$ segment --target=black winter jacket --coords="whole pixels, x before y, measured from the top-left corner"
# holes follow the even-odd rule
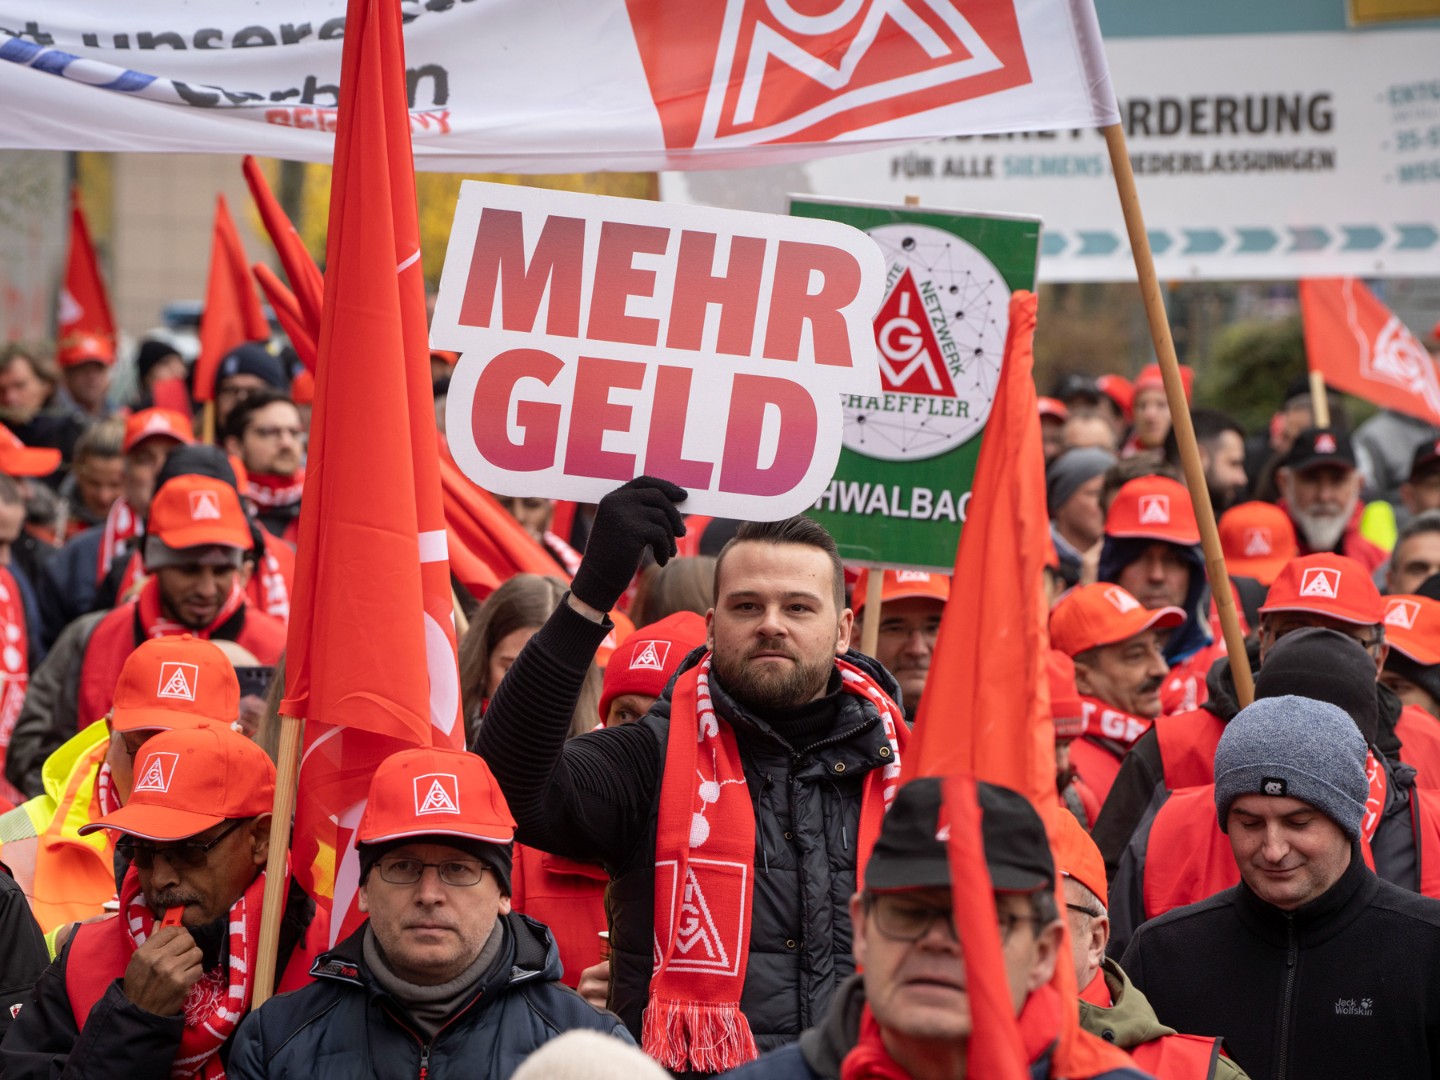
[[[1255,1080],[1318,1080],[1359,1077],[1376,1080],[1440,1077],[1440,903],[1405,891],[1377,878],[1364,864],[1357,846],[1345,873],[1327,892],[1289,914],[1261,900],[1242,883],[1197,904],[1174,910],[1140,927],[1121,964],[1148,999],[1162,1023],[1184,1030],[1222,1034],[1233,1059]]]
[[[581,678],[607,628],[586,619],[563,602],[516,659],[485,715],[474,748],[490,763],[519,825],[518,841],[558,855],[603,863],[611,876],[612,1006],[638,1038],[652,970],[656,824],[668,729],[669,687],[645,719],[564,741]],[[791,1041],[822,1017],[837,987],[853,970],[848,902],[855,889],[855,851],[865,773],[889,763],[890,752],[882,721],[867,700],[837,690],[816,708],[829,708],[817,739],[798,751],[765,719],[746,715],[711,675],[712,701],[736,733],[756,818],[752,928],[741,1006],[762,1051]],[[879,664],[852,651],[845,659],[863,668],[898,701],[895,681]],[[698,649],[682,663],[681,671],[699,661]],[[781,726],[795,718],[769,718]]]
[[[18,1012],[29,999],[34,985],[49,964],[49,956],[43,935],[30,910],[27,899],[7,868],[0,864],[0,1039],[4,1036]]]
[[[275,998],[248,1016],[237,1031],[226,1075],[235,1080],[336,1080],[469,1077],[504,1080],[540,1045],[568,1029],[591,1029],[633,1042],[616,1016],[596,1009],[562,983],[558,950],[547,928],[517,913],[496,922],[506,936],[498,956],[467,1001],[429,1043],[424,1042],[402,1007],[373,981],[361,954],[365,926],[317,961],[311,972],[317,982]]]

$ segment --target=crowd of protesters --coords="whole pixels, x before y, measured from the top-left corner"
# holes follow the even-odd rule
[[[964,1077],[976,1029],[947,839],[959,797],[977,821],[1001,951],[1004,990],[1033,1077],[1440,1077],[1440,430],[1382,413],[1358,427],[1316,425],[1309,380],[1296,380],[1258,437],[1212,407],[1190,411],[1230,578],[1210,580],[1157,367],[1135,377],[1066,375],[1039,402],[1050,519],[1048,682],[1060,819],[1047,824],[1024,796],[988,783],[897,782],[947,605],[966,585],[931,572],[847,568],[828,532],[806,518],[757,524],[686,515],[684,489],[644,476],[561,518],[548,498],[498,499],[554,565],[553,575],[517,574],[481,596],[456,583],[465,750],[404,750],[376,769],[355,835],[362,928],[335,943],[313,899],[292,881],[284,896],[273,999],[252,1009],[274,790],[278,700],[305,475],[310,386],[293,355],[252,342],[223,358],[209,443],[184,395],[187,361],[158,339],[139,347],[135,399],[118,407],[110,388],[115,348],[90,337],[51,354],[13,344],[0,353],[0,941],[0,1076],[519,1076]],[[1214,598],[1232,594],[1255,674],[1255,703],[1241,707]],[[437,399],[456,357],[432,354]]]

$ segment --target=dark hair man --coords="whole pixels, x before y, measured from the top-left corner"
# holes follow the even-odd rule
[[[249,480],[244,495],[252,505],[256,519],[273,535],[295,542],[304,482],[304,451],[305,431],[298,408],[290,398],[279,391],[260,390],[250,394],[230,411],[224,427],[224,444],[227,452],[240,458]]]
[[[1380,1080],[1435,1075],[1440,1066],[1440,904],[1378,879],[1361,856],[1360,842],[1373,787],[1366,770],[1368,747],[1351,717],[1334,705],[1292,695],[1257,701],[1234,717],[1216,750],[1213,804],[1241,883],[1197,904],[1174,911],[1140,927],[1121,964],[1164,1022],[1183,1029],[1222,1033],[1237,1062],[1255,1077],[1363,1076]]]
[[[149,576],[131,600],[106,613],[83,617],[70,624],[31,679],[25,705],[17,722],[6,761],[7,778],[29,796],[41,792],[41,765],[61,742],[107,713],[124,660],[147,638],[187,633],[236,641],[267,666],[276,663],[286,644],[284,623],[248,606],[240,567],[253,539],[234,487],[210,477],[186,473],[165,483],[152,499],[143,562]]]
[[[664,564],[684,530],[677,507],[686,492],[665,481],[641,477],[602,499],[571,593],[518,656],[491,702],[474,747],[493,767],[528,844],[561,856],[604,863],[611,875],[612,1007],[668,1069],[718,1072],[795,1037],[820,1015],[853,964],[845,949],[849,895],[854,891],[857,829],[877,826],[905,734],[892,680],[876,662],[849,650],[853,617],[844,603],[843,567],[830,534],[808,519],[743,525],[717,558],[715,606],[707,615],[708,652],[692,658],[646,716],[634,723],[565,739],[585,671],[610,626],[606,613],[626,590],[647,545]],[[695,923],[692,905],[703,901],[709,916]],[[708,967],[680,962],[704,952]],[[699,1019],[692,1029],[682,1023],[686,1011]]]
[[[973,1026],[965,960],[954,927],[952,883],[942,820],[942,783],[937,778],[922,778],[900,788],[866,866],[864,885],[850,901],[854,956],[863,973],[846,980],[825,1018],[793,1042],[730,1074],[740,1080],[828,1080],[901,1077],[932,1078],[965,1076]],[[1076,1071],[1055,1065],[1061,1011],[1057,990],[1050,984],[1064,940],[1055,902],[1055,865],[1041,817],[1022,795],[999,786],[979,782],[977,789],[984,856],[991,883],[1010,1000],[1019,1019],[1032,1077],[1136,1078],[1145,1076],[1126,1055],[1100,1042],[1102,1065]],[[1076,1031],[1082,1042],[1093,1037]]]
[[[913,723],[926,683],[940,623],[950,591],[949,575],[909,570],[885,570],[878,615],[879,621],[875,657],[898,682],[902,693],[901,702],[908,720]],[[852,592],[856,636],[860,635],[866,614],[865,605],[870,571],[863,570]]]
[[[1413,594],[1425,580],[1440,571],[1440,510],[1427,510],[1418,514],[1403,526],[1399,532],[1385,571],[1385,592],[1391,594]]]
[[[1217,519],[1228,509],[1240,501],[1249,486],[1245,466],[1245,432],[1235,420],[1219,410],[1202,407],[1191,409],[1191,418],[1214,513]],[[1176,436],[1172,428],[1165,436],[1163,459],[1174,468],[1181,469],[1181,463]]]
[[[56,961],[41,977],[0,1048],[0,1069],[7,1078],[50,1077],[59,1073],[80,1078],[222,1076],[234,1034],[253,997],[276,770],[260,747],[227,727],[211,725],[158,733],[137,755],[131,796],[123,806],[80,828],[81,834],[106,828],[122,834],[117,846],[129,865],[119,890],[119,913],[75,929]],[[302,891],[291,890],[287,903],[277,973],[283,971],[314,910]]]
[[[566,1030],[587,1028],[632,1041],[615,1017],[592,1007],[562,984],[558,950],[547,928],[510,910],[511,849],[516,825],[485,762],[463,751],[423,748],[393,754],[376,769],[357,834],[361,867],[360,908],[369,918],[349,938],[315,961],[309,986],[266,1003],[239,1030],[228,1073],[236,1080],[308,1075],[317,1061],[378,1078],[471,1074],[504,1080],[533,1049]]]

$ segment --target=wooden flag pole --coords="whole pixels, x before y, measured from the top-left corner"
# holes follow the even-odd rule
[[[1330,420],[1327,394],[1323,373],[1312,368],[1309,372],[1309,379],[1312,407],[1313,426],[1320,428],[1330,428]]]
[[[880,613],[885,569],[873,566],[867,573],[867,585],[864,604],[865,617],[862,621],[860,651],[867,656],[874,657],[878,641],[879,626],[881,621]]]
[[[1192,423],[1180,373],[1179,366],[1142,213],[1122,125],[1116,124],[1102,128],[1105,138],[1138,277],[1139,285],[1164,386],[1185,477],[1194,505],[1208,575],[1224,635],[1239,704],[1243,708],[1253,700],[1254,688],[1246,650]]]
[[[277,776],[268,853],[257,961],[251,1008],[259,1008],[271,995],[276,982],[278,939],[285,906],[288,881],[286,867],[293,814],[296,800],[299,759],[303,720],[282,714],[280,718],[281,728],[277,760]]]

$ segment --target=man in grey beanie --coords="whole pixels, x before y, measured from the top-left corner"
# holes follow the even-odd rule
[[[1060,574],[1068,586],[1079,583],[1081,566],[1085,555],[1103,539],[1105,516],[1100,497],[1105,472],[1117,461],[1116,455],[1097,447],[1084,447],[1067,450],[1051,461],[1046,471],[1047,506],[1051,521],[1051,534],[1061,565]]]
[[[1121,963],[1166,1025],[1223,1036],[1235,1061],[1253,1077],[1432,1077],[1440,1074],[1440,904],[1379,879],[1366,863],[1377,798],[1375,759],[1351,716],[1335,705],[1288,694],[1256,701],[1229,722],[1216,751],[1213,805],[1242,881],[1203,901],[1168,912],[1139,928]],[[1436,831],[1436,815],[1425,804],[1417,808],[1424,827]]]

